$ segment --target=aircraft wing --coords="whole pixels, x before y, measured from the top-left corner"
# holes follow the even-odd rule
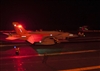
[[[32,44],[37,43],[39,45],[50,45],[55,44],[54,39],[52,36],[48,35],[39,34],[36,34],[32,35],[26,40]]]

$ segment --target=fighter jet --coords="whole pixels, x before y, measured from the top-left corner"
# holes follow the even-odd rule
[[[27,31],[21,24],[17,22],[14,22],[12,23],[15,29],[16,34],[7,33],[3,33],[9,36],[5,39],[10,40],[17,40],[15,39],[25,40],[32,44],[45,45],[50,45],[54,44],[59,43],[65,40],[66,42],[66,38],[75,37],[79,37],[75,34],[73,34],[68,32],[54,31],[32,31],[34,32],[30,31]]]

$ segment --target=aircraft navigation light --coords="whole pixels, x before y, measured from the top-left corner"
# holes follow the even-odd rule
[[[16,48],[16,46],[13,47]]]
[[[18,25],[19,28],[22,28],[22,25]]]
[[[16,26],[16,24],[13,25]]]
[[[52,36],[52,34],[49,35]]]
[[[39,41],[40,44],[42,41]]]

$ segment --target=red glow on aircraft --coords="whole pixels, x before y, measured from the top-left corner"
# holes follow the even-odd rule
[[[18,38],[11,36],[10,36],[5,39],[9,40],[16,40]]]
[[[22,25],[18,25],[19,28],[22,28]]]
[[[43,36],[41,35],[33,35],[29,37],[27,41],[29,41],[32,45],[34,42],[38,42],[41,41]]]

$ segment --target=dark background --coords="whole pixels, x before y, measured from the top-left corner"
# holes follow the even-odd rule
[[[33,1],[27,0],[23,1],[13,0],[1,0],[1,15],[0,30],[12,30],[14,29],[12,23],[12,22],[16,21],[21,23],[26,29],[31,30],[41,29],[48,30],[59,30],[57,29],[66,30],[77,30],[79,26],[81,26],[85,25],[89,26],[89,30],[90,29],[100,30],[100,13],[100,9],[99,4],[100,4],[99,0],[41,0]]]

